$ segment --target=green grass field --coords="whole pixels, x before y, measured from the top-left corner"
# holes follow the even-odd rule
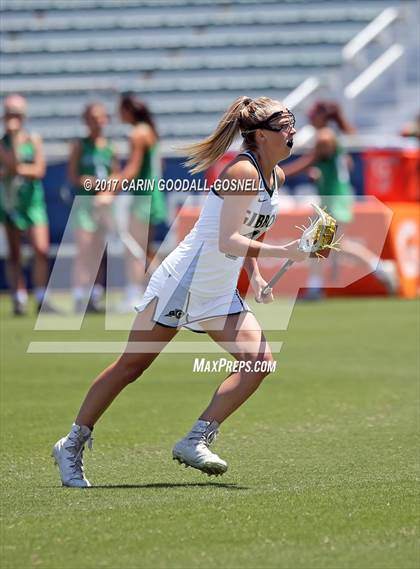
[[[26,353],[28,342],[34,339],[125,339],[126,333],[101,332],[102,318],[89,317],[80,333],[33,332],[33,318],[11,319],[8,299],[2,298],[2,426],[2,567],[17,569],[33,567],[74,569],[107,568],[332,568],[405,569],[419,567],[418,514],[419,447],[418,318],[418,303],[395,300],[340,300],[296,306],[288,332],[269,333],[270,340],[284,340],[277,370],[246,405],[224,424],[215,449],[229,461],[229,471],[223,478],[211,479],[199,472],[183,468],[171,460],[171,445],[189,428],[223,375],[192,373],[193,355],[164,354],[140,381],[126,389],[95,429],[94,450],[85,454],[88,477],[95,486],[87,491],[62,488],[50,456],[51,444],[68,431],[84,392],[97,372],[113,359],[108,355],[39,355]]]

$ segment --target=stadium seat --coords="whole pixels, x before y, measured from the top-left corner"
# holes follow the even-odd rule
[[[118,91],[135,90],[148,102],[155,113],[162,136],[170,140],[205,135],[233,98],[244,93],[254,96],[265,94],[282,98],[309,76],[315,74],[321,78],[341,64],[341,48],[388,4],[385,0],[344,2],[336,0],[286,0],[282,2],[275,0],[213,0],[109,0],[105,3],[97,0],[3,0],[1,10],[2,95],[19,91],[30,99],[30,127],[41,133],[52,149],[84,131],[79,117],[86,102],[99,99],[105,102],[111,115],[115,115]],[[118,138],[125,136],[123,128],[113,122],[109,132]]]

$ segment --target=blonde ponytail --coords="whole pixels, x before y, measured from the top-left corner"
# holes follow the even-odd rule
[[[240,129],[241,117],[242,112],[253,100],[249,97],[243,96],[236,99],[225,113],[213,133],[203,141],[183,147],[183,149],[188,156],[185,164],[193,174],[205,170],[214,162],[222,156],[230,146]]]

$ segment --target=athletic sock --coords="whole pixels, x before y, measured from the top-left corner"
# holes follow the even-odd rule
[[[187,439],[201,439],[199,438],[211,428],[212,432],[217,430],[219,426],[218,422],[214,420],[210,421],[201,419],[198,419],[194,424],[190,430],[185,437]]]

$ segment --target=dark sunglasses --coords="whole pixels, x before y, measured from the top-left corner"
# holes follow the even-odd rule
[[[258,129],[271,130],[269,131],[280,132],[284,130],[289,130],[293,129],[296,123],[295,115],[288,109],[285,111],[279,111],[272,113],[269,117],[262,121],[256,124],[253,128],[242,131],[242,136],[246,136],[248,133],[253,132]],[[286,124],[275,126],[277,125],[270,124],[277,119],[281,119],[283,118],[288,119],[288,123]]]

